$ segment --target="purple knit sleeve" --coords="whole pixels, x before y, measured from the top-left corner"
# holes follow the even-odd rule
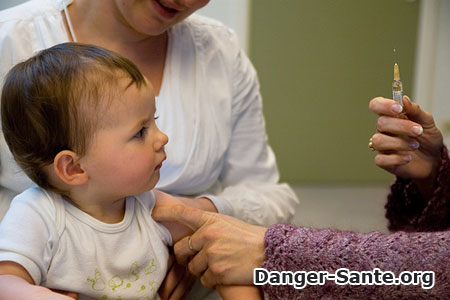
[[[409,179],[397,178],[396,182],[391,186],[391,193],[389,194],[386,206],[386,216],[389,221],[389,229],[393,231],[401,230],[404,231],[431,231],[444,230],[450,228],[450,161],[447,148],[444,145],[441,154],[441,163],[438,171],[435,188],[432,198],[427,201],[421,197],[416,185]]]
[[[263,289],[270,299],[450,299],[450,231],[442,232],[411,233],[401,232],[385,234],[375,232],[365,234],[339,231],[332,229],[312,229],[290,225],[278,224],[269,228],[265,237],[266,247],[265,251],[266,259],[262,267],[270,271],[325,271],[333,273],[340,268],[347,268],[352,271],[371,271],[375,268],[385,271],[392,271],[397,277],[401,271],[435,271],[435,286],[430,289],[424,289],[419,285],[338,285],[331,281],[326,281],[325,285],[311,285],[301,289],[296,289],[289,285],[264,285]]]

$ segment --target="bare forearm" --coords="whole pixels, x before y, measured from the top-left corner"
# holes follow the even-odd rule
[[[39,287],[34,286],[25,280],[17,276],[11,275],[0,275],[0,300],[28,299],[36,299],[35,297]]]
[[[0,300],[21,300],[25,299],[42,300],[68,300],[72,298],[54,292],[44,287],[38,286],[31,284],[22,278],[14,275],[0,275]]]

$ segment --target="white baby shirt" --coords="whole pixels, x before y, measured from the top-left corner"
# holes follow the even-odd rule
[[[153,220],[151,214],[155,201],[153,191],[127,198],[124,218],[121,222],[113,224],[103,223],[80,210],[57,194],[45,191],[37,187],[33,187],[14,198],[8,211],[0,226],[0,261],[13,261],[23,266],[29,273],[37,285],[45,286],[49,288],[76,292],[80,294],[80,299],[158,299],[157,291],[167,272],[168,251],[167,245],[171,244],[171,236],[167,229]]]

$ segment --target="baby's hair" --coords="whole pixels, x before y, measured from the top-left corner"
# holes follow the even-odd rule
[[[80,156],[84,155],[101,119],[101,112],[112,95],[119,97],[118,80],[125,78],[130,78],[130,85],[135,84],[139,88],[146,83],[144,77],[137,67],[129,60],[114,52],[95,46],[77,43],[63,43],[42,51],[29,59],[14,66],[7,74],[1,96],[1,108],[2,128],[5,139],[17,163],[34,182],[43,188],[60,192],[49,181],[43,167],[52,164],[56,155],[63,150],[70,150],[76,152]]]

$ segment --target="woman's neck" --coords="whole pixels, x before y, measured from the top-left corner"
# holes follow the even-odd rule
[[[156,36],[151,36],[137,31],[133,28],[124,20],[117,7],[114,1],[108,0],[74,0],[67,8],[71,21],[77,34],[78,42],[91,42],[91,44],[108,44],[112,45],[117,44],[134,44],[139,45],[144,43],[148,46],[152,44],[157,44],[162,35]]]
[[[146,35],[135,30],[124,21],[113,0],[74,0],[67,10],[78,42],[96,45],[116,52],[132,60],[152,83],[154,87],[156,94],[159,94],[160,87],[162,83],[162,79],[168,45],[168,32],[155,36]],[[66,28],[68,28],[66,19]]]

